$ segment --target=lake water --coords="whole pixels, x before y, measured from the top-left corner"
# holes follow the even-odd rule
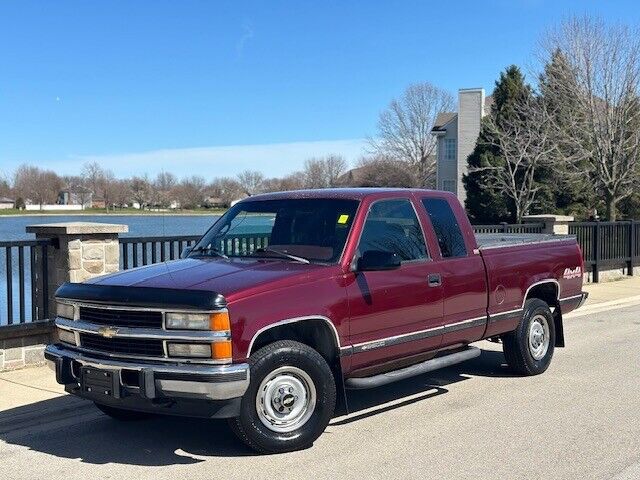
[[[129,225],[129,232],[123,236],[199,235],[204,233],[208,227],[212,225],[219,215],[110,215],[68,215],[60,216],[56,215],[26,216],[0,216],[0,241],[27,239],[35,238],[33,234],[26,234],[26,227],[30,225],[65,222],[74,222],[78,221],[121,224]]]
[[[26,233],[26,227],[30,225],[76,221],[125,224],[129,226],[129,232],[121,235],[130,237],[147,236],[173,236],[181,235],[190,236],[203,234],[220,215],[110,215],[64,215],[0,216],[0,241],[33,239],[35,235]],[[5,248],[1,248],[0,253],[0,325],[7,324],[7,305],[6,260]],[[13,255],[12,271],[13,301],[13,319],[17,324],[19,317],[19,306],[18,293],[19,289],[17,252],[14,248]],[[31,296],[29,281],[27,281],[25,296],[26,318],[30,320],[31,312],[30,300]],[[28,268],[28,252],[25,251],[26,263]],[[25,274],[26,279],[30,279],[28,270]]]

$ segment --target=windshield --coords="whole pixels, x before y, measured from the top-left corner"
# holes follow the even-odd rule
[[[236,257],[256,256],[283,259],[296,260],[292,257],[313,262],[332,263],[339,261],[359,203],[355,200],[333,199],[276,199],[278,200],[244,201],[235,205],[219,219],[195,246],[190,256],[206,255]]]

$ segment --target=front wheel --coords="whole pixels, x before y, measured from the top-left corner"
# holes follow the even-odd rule
[[[537,375],[543,373],[549,366],[554,353],[555,341],[555,325],[553,316],[547,303],[539,299],[530,299],[525,302],[523,317],[516,330],[502,336],[504,353],[507,363],[512,370],[521,375]]]
[[[276,453],[297,450],[308,447],[322,434],[334,413],[336,398],[336,387],[331,369],[324,358],[315,350],[304,344],[295,341],[283,340],[267,345],[250,357],[250,385],[242,399],[240,416],[229,420],[232,430],[242,441],[254,450],[264,453]]]

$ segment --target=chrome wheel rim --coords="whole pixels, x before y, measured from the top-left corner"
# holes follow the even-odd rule
[[[283,366],[272,371],[264,378],[259,387],[256,398],[256,410],[259,418],[263,425],[274,432],[283,433],[290,432],[304,425],[313,414],[316,403],[316,389],[311,377],[304,371],[294,366]]]
[[[550,340],[548,319],[543,315],[536,315],[532,320],[529,327],[528,341],[530,353],[534,360],[540,360],[545,356],[548,350]]]

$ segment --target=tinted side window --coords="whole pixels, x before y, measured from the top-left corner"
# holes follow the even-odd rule
[[[392,252],[398,254],[403,261],[422,259],[427,257],[425,242],[419,223],[412,205],[408,200],[385,200],[373,203],[365,222],[358,249],[360,254],[368,250],[375,250]]]
[[[422,202],[426,209],[429,216],[437,237],[442,256],[445,258],[458,257],[463,257],[467,255],[467,251],[462,233],[455,216],[448,202],[443,199],[423,199]]]

